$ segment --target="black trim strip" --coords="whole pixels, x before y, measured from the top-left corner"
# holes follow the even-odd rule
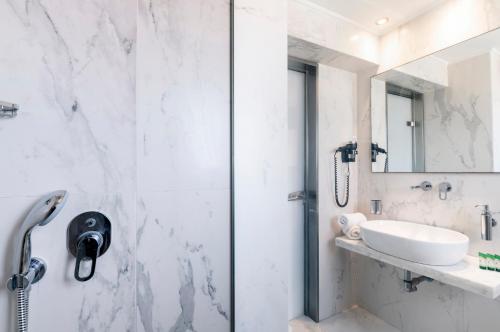
[[[235,206],[234,189],[235,185],[234,180],[234,0],[230,0],[229,5],[230,3],[230,331],[234,332],[236,331],[235,324]]]

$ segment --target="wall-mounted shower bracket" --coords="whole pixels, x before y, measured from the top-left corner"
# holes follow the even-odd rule
[[[31,285],[36,283],[42,279],[46,272],[47,266],[45,262],[41,258],[32,257],[29,268],[28,273],[24,274],[16,274],[9,278],[7,283],[7,287],[10,291],[14,291],[17,289],[21,289],[25,290],[29,289]]]
[[[8,102],[2,101],[0,101],[0,118],[14,118],[17,114],[18,109],[19,111],[19,106],[16,104]]]
[[[418,290],[417,287],[420,283],[425,282],[423,281],[432,282],[433,280],[434,279],[424,276],[414,277],[412,276],[412,272],[408,270],[403,270],[403,290],[406,292],[415,292]]]

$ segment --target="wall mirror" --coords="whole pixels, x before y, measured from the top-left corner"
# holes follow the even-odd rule
[[[500,28],[412,62],[372,77],[371,82],[371,90],[372,172],[452,172],[456,173],[489,172],[500,172]]]

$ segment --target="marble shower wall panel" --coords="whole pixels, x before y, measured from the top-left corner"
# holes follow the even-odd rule
[[[500,178],[497,174],[375,174],[370,172],[371,167],[369,158],[360,158],[359,189],[359,208],[362,212],[369,213],[369,199],[377,198],[383,200],[384,214],[380,217],[412,221],[456,229],[468,235],[471,241],[470,254],[476,254],[480,250],[500,253],[500,237],[496,237],[489,243],[480,240],[480,225],[479,212],[473,205],[480,203],[489,203],[494,210],[500,208],[498,193]],[[474,331],[491,332],[499,330],[500,320],[497,314],[500,300],[487,300],[439,283],[423,284],[415,294],[401,294],[398,272],[389,266],[380,265],[375,262],[353,255],[356,297],[358,303],[404,332],[409,331]],[[381,41],[383,64],[379,70],[390,69],[489,30],[500,25],[500,3],[496,1],[452,1],[446,2],[435,10],[418,18],[383,37]],[[361,144],[360,155],[369,156],[370,130],[370,77],[376,73],[376,69],[358,74],[358,137]],[[425,179],[436,185],[442,181],[449,181],[454,187],[447,201],[440,201],[436,191],[429,192],[412,191],[408,188]],[[437,323],[429,326],[428,321]]]
[[[118,194],[72,194],[60,214],[48,225],[34,231],[32,238],[33,254],[44,259],[48,265],[47,274],[39,284],[33,285],[30,300],[30,312],[29,323],[32,328],[41,331],[65,332],[70,331],[135,331],[134,289],[135,281],[134,232],[130,225],[134,223],[135,213],[135,196]],[[66,229],[68,224],[76,215],[89,210],[102,211],[113,223],[113,243],[108,252],[98,260],[96,274],[90,282],[78,283],[73,276],[75,260],[68,255],[66,248]],[[13,240],[19,224],[25,216],[26,211],[39,197],[20,196],[0,197],[0,208],[2,212],[0,259],[0,279],[3,285],[12,272],[12,256]],[[13,331],[14,315],[13,297],[6,287],[0,287],[0,331]]]
[[[70,196],[66,206],[54,221],[33,233],[33,254],[41,257],[48,262],[48,271],[42,282],[33,286],[31,293],[30,327],[40,331],[135,331],[134,291],[135,279],[135,116],[135,91],[136,1],[95,1],[12,1],[0,1],[0,38],[3,46],[0,55],[0,99],[19,103],[21,108],[16,119],[0,121],[0,153],[3,161],[0,166],[0,202],[3,218],[0,229],[2,247],[0,254],[0,283],[4,284],[11,271],[13,238],[27,211],[40,195],[56,189],[68,189]],[[76,215],[89,210],[103,211],[113,223],[113,244],[105,256],[99,259],[95,278],[86,283],[79,283],[73,277],[75,259],[68,254],[66,247],[66,227]],[[10,331],[15,317],[11,302],[13,298],[4,287],[0,287],[0,331]]]
[[[137,311],[138,331],[150,332],[157,331],[229,331],[230,306],[229,269],[229,190],[202,190],[198,191],[143,193],[139,199],[137,239]]]
[[[229,9],[229,0],[197,0],[193,1],[175,0],[140,0],[138,10],[137,101],[138,218],[137,225],[137,330],[146,332],[161,331],[230,331],[230,190],[229,186],[230,142]]]
[[[343,209],[336,207],[333,187],[334,173],[331,152],[355,137],[357,129],[355,124],[357,119],[356,106],[356,75],[350,72],[322,65],[318,65],[318,179],[325,179],[318,183],[319,246],[319,290],[319,318],[324,319],[349,308],[352,304],[349,255],[335,246],[335,237],[339,234],[339,230],[336,226],[337,220],[341,213],[357,211],[357,164],[351,164],[350,197],[349,205]],[[344,188],[342,179],[339,188]],[[339,192],[342,200],[343,191]]]
[[[121,1],[5,1],[0,1],[0,11],[3,17],[0,23],[2,45],[0,73],[1,99],[19,103],[21,108],[15,121],[2,121],[0,133],[0,140],[11,144],[0,144],[0,154],[10,161],[0,165],[0,172],[3,176],[0,194],[7,195],[41,194],[53,189],[65,188],[73,192],[97,193],[110,192],[129,192],[135,189],[135,10],[136,2],[131,0]]]
[[[229,113],[229,0],[190,1],[172,0],[139,1],[137,81],[137,105],[138,187],[140,191],[149,191],[215,189],[229,189],[229,132],[230,128]]]
[[[283,216],[287,216],[287,133],[287,0],[235,0],[235,193],[235,256],[236,300],[235,307],[236,330],[240,332],[269,331],[286,331],[288,318],[287,307],[287,288],[289,256],[287,239],[291,233],[290,224]]]

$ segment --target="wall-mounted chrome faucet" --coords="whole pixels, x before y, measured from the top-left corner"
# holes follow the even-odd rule
[[[414,186],[409,187],[413,190],[418,189],[422,189],[424,191],[428,191],[432,190],[432,186],[431,182],[427,181],[424,181],[419,184],[420,185]]]
[[[7,282],[7,286],[12,292],[16,292],[17,304],[17,331],[22,332],[26,332],[28,328],[28,307],[29,291],[32,284],[37,282],[44,276],[46,269],[46,265],[43,260],[31,257],[31,233],[36,226],[44,226],[54,219],[61,210],[65,203],[67,198],[67,192],[63,190],[53,192],[42,197],[32,208],[24,220],[18,232],[14,250],[13,274]]]
[[[380,215],[382,214],[382,201],[377,199],[375,199],[370,201],[370,212],[371,214]]]
[[[452,185],[448,182],[441,182],[438,187],[439,189],[439,199],[442,200],[446,200],[448,197],[448,193],[451,192],[452,188]]]
[[[2,101],[0,101],[0,118],[12,118],[16,116],[19,109],[18,105],[13,103]]]
[[[492,215],[499,212],[491,212],[489,208],[489,205],[485,204],[487,205],[477,205],[474,207],[482,207],[483,209],[481,213],[481,237],[483,240],[490,241],[492,240],[492,233],[493,227],[497,226],[497,223],[495,219],[493,219]]]

